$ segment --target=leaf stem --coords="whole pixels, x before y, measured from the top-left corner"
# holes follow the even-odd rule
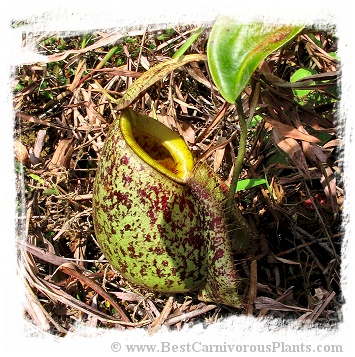
[[[235,165],[232,179],[229,190],[227,201],[227,212],[231,212],[234,202],[234,197],[240,173],[241,173],[242,166],[246,150],[247,138],[247,122],[244,113],[242,105],[241,96],[238,96],[236,102],[238,115],[239,119],[240,129],[240,133],[239,148],[236,160],[235,161]]]
[[[119,47],[120,46],[115,46],[111,48],[111,49],[100,62],[95,68],[96,70],[99,69],[103,68],[104,66],[110,58],[114,55],[116,51]],[[78,86],[85,82],[89,77],[90,79],[91,73],[88,73],[81,79],[78,85]]]

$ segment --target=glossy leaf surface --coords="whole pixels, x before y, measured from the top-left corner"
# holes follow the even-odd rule
[[[238,181],[236,191],[240,191],[252,188],[258,186],[258,185],[267,184],[267,181],[263,178],[257,178],[253,179],[248,179],[240,180]]]
[[[214,82],[225,100],[230,103],[234,103],[236,99],[247,84],[251,76],[262,60],[296,36],[303,28],[303,26],[298,26],[266,25],[262,23],[242,24],[235,19],[228,17],[220,17],[215,23],[210,34],[207,46],[208,65]]]

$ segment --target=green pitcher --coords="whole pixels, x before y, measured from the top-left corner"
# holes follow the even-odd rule
[[[226,198],[227,188],[215,173],[205,164],[195,164],[193,156],[183,139],[175,132],[151,117],[137,113],[129,108],[123,110],[118,118],[111,126],[102,151],[94,185],[93,200],[93,216],[96,238],[104,254],[109,261],[127,281],[157,292],[170,293],[198,292],[198,297],[202,301],[224,304],[238,308],[242,305],[237,290],[239,280],[235,268],[223,205]]]

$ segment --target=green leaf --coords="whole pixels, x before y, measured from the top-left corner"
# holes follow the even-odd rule
[[[57,187],[55,186],[53,186],[53,187],[45,189],[44,191],[43,189],[43,195],[59,195],[60,193]]]
[[[255,115],[251,121],[249,125],[249,128],[254,128],[264,119],[259,115]]]
[[[293,83],[292,89],[295,96],[299,104],[312,108],[315,105],[323,105],[333,103],[337,101],[335,98],[338,96],[337,89],[337,85],[335,84],[326,88],[322,91],[317,90],[316,80],[313,80],[311,76],[317,74],[316,70],[305,68],[299,68],[291,77],[289,82]],[[303,86],[301,85],[314,86],[315,89],[297,89],[296,85]],[[326,80],[321,83],[327,83]],[[310,79],[307,78],[310,77]]]
[[[317,71],[306,68],[301,68],[294,72],[295,73],[291,76],[290,81],[292,83],[293,83],[303,79],[307,77],[317,73]],[[311,90],[294,89],[293,87],[293,92],[297,97],[301,99],[311,92]],[[314,84],[314,80],[313,82],[310,84]]]
[[[236,191],[240,191],[252,188],[258,186],[258,185],[267,184],[267,180],[262,178],[257,178],[255,179],[246,179],[238,181]]]
[[[208,64],[213,80],[221,94],[227,102],[234,103],[236,99],[240,94],[249,81],[251,76],[263,59],[295,37],[305,26],[295,26],[267,25],[262,23],[240,24],[236,19],[229,17],[219,17],[213,26],[208,40],[207,49]]]
[[[173,58],[177,58],[183,55],[187,50],[199,36],[203,31],[204,29],[204,27],[200,27],[189,37],[179,49],[172,57]]]
[[[314,34],[311,33],[307,35],[313,40],[313,41],[316,45],[323,49],[322,42],[318,40]]]
[[[44,179],[43,179],[39,176],[35,174],[30,173],[29,175],[28,173],[28,176],[35,180],[36,182],[37,180],[40,184],[44,184]]]
[[[115,99],[106,92],[96,80],[96,84],[101,91],[109,100],[117,105],[117,110],[121,110],[127,107],[143,92],[159,80],[163,79],[165,76],[174,70],[190,62],[206,60],[206,56],[202,54],[192,54],[174,58],[158,64],[152,67],[141,75],[128,89],[123,96],[123,97],[117,100]]]
[[[19,83],[12,89],[16,92],[18,92],[24,89],[24,86],[21,84]]]
[[[335,52],[329,52],[328,54],[333,58],[337,60],[340,60],[340,56]]]

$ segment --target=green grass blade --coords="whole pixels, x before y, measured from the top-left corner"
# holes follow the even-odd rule
[[[172,57],[173,58],[177,58],[183,55],[187,50],[194,42],[200,35],[203,32],[204,28],[205,27],[201,27],[197,29],[185,42]]]
[[[267,184],[267,180],[266,180],[262,178],[256,178],[254,179],[246,179],[238,181],[237,184],[236,191],[240,191],[252,188],[258,186],[258,185]]]

